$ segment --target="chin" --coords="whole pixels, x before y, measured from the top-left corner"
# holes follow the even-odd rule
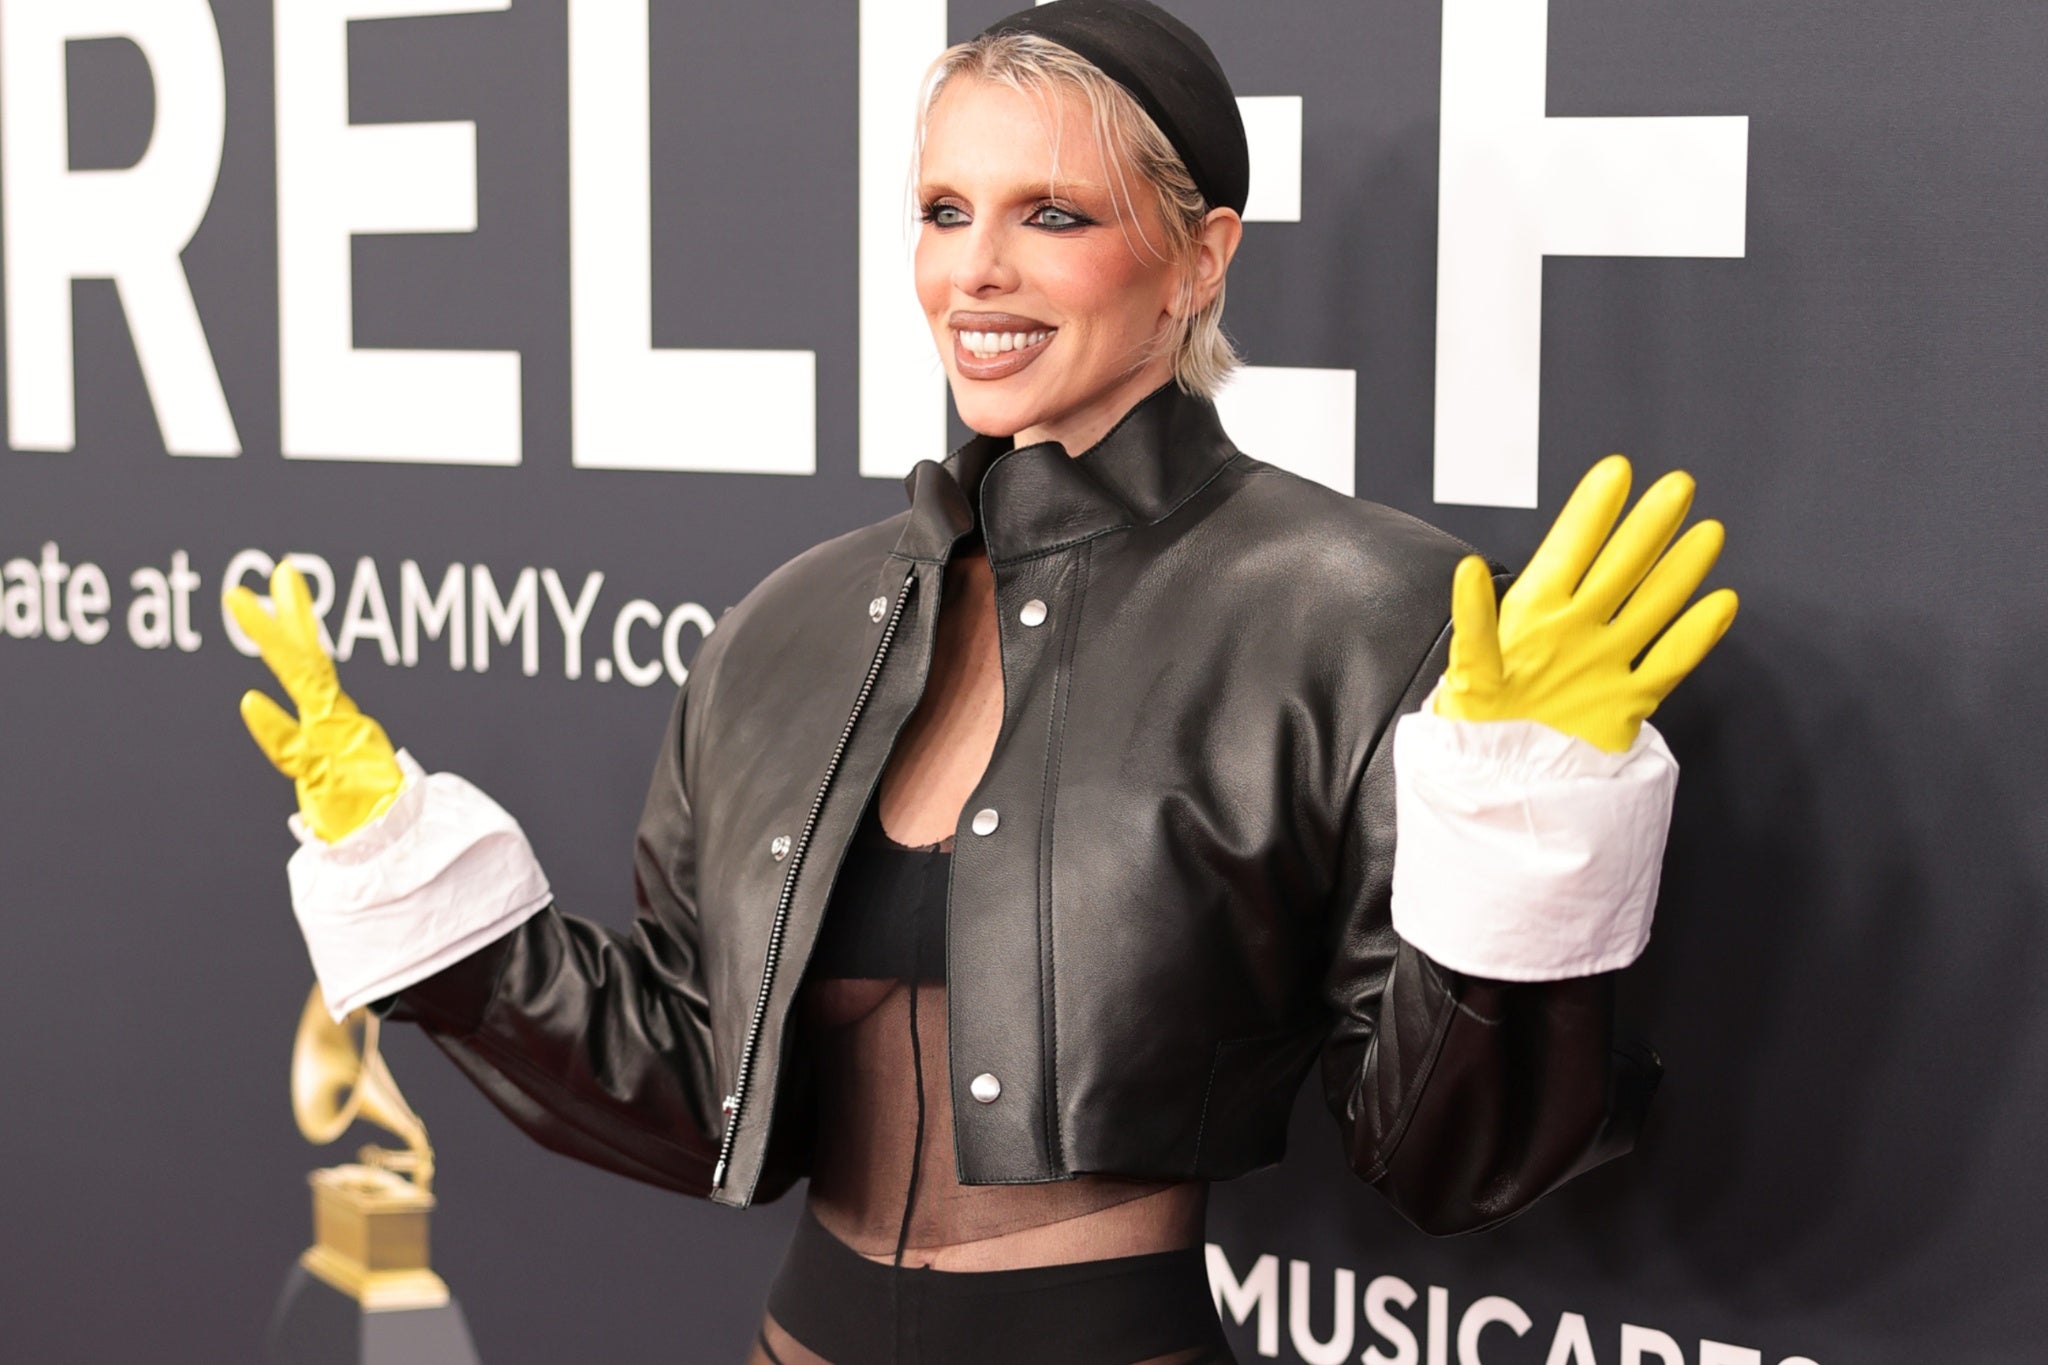
[[[971,430],[981,435],[996,438],[1007,438],[1043,420],[1042,405],[1025,395],[1004,395],[985,391],[991,386],[979,382],[954,380],[951,386],[955,408],[963,423]]]

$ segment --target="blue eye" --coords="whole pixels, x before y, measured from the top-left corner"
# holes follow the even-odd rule
[[[1064,231],[1091,225],[1093,221],[1072,211],[1053,205],[1041,205],[1033,214],[1030,220],[1038,225],[1054,231]]]
[[[920,216],[921,221],[943,228],[962,225],[968,221],[965,212],[957,206],[948,204],[931,204],[923,207]]]

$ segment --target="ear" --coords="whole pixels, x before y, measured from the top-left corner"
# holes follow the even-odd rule
[[[1237,211],[1227,208],[1218,208],[1210,211],[1200,228],[1194,253],[1189,268],[1189,299],[1193,313],[1198,313],[1212,302],[1223,287],[1229,266],[1242,240],[1243,222]]]

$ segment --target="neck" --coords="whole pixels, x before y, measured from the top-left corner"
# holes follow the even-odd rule
[[[1049,442],[1060,444],[1070,457],[1082,454],[1099,443],[1133,407],[1172,378],[1171,357],[1163,357],[1147,363],[1089,403],[1049,421],[1019,430],[1012,439],[1018,448]]]

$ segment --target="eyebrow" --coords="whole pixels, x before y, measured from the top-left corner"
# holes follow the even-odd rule
[[[1091,181],[1076,181],[1062,178],[1051,187],[1061,194],[1111,196],[1111,187]],[[948,195],[971,199],[938,179],[919,182],[915,190],[920,197],[933,198]],[[1027,186],[1021,184],[1004,192],[1004,197],[1014,201],[1045,198],[1048,186],[1040,183]]]

